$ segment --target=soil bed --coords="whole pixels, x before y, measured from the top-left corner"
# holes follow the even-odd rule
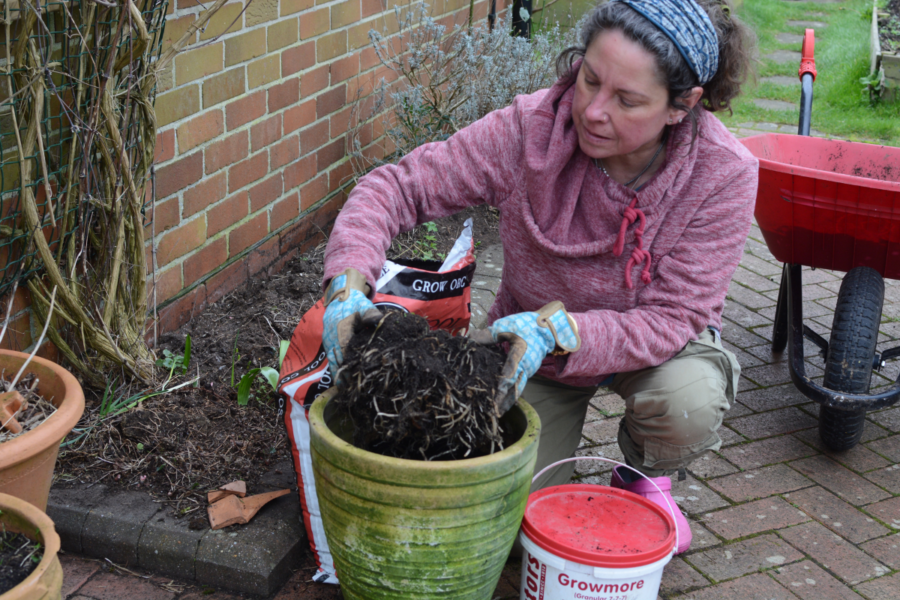
[[[376,325],[362,326],[348,344],[345,361],[338,376],[340,393],[335,398],[336,404],[345,410],[355,425],[354,444],[363,449],[398,458],[429,460],[452,460],[486,455],[503,449],[504,444],[494,401],[505,356],[499,347],[479,345],[464,337],[454,337],[445,331],[430,331],[426,319],[413,314],[391,311]]]
[[[27,578],[39,564],[43,556],[43,551],[40,545],[34,542],[23,535],[0,531],[0,595],[14,588]]]
[[[267,491],[258,486],[265,472],[291,460],[282,415],[276,394],[262,378],[256,378],[247,407],[236,404],[239,379],[252,368],[264,366],[276,367],[280,340],[289,340],[302,315],[321,297],[322,262],[325,244],[290,261],[279,274],[260,273],[244,285],[194,317],[179,330],[159,336],[157,354],[162,357],[162,349],[183,355],[187,335],[191,335],[192,349],[187,373],[177,375],[167,388],[199,376],[198,385],[146,399],[123,414],[100,416],[104,390],[85,389],[86,409],[83,418],[64,442],[56,468],[54,485],[100,482],[115,489],[145,490],[159,501],[169,504],[178,515],[205,516],[206,492],[238,478],[247,482],[249,493]],[[438,256],[450,250],[467,216],[475,217],[475,245],[484,247],[498,242],[496,210],[483,206],[437,221],[437,232],[420,228],[395,240],[389,258],[421,258],[426,248]],[[139,389],[113,390],[118,398],[141,397]],[[199,516],[197,526],[204,526]]]
[[[890,17],[879,19],[879,25],[880,29],[879,34],[882,51],[895,53],[900,51],[900,0],[892,0],[884,10]]]

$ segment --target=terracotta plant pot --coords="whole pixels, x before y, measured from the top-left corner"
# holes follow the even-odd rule
[[[0,445],[0,488],[3,492],[30,502],[42,511],[46,509],[51,482],[60,442],[72,429],[81,417],[85,406],[82,388],[72,374],[53,362],[35,356],[29,364],[25,372],[35,374],[39,380],[37,392],[58,407],[55,413],[34,429]],[[29,355],[19,352],[0,350],[0,367],[4,372],[6,378],[13,378]]]
[[[29,503],[18,498],[6,494],[0,493],[0,526],[9,531],[21,533],[30,539],[42,544],[44,553],[41,561],[36,568],[27,578],[12,589],[0,595],[0,600],[60,600],[63,580],[63,571],[57,555],[60,548],[60,539],[55,530],[53,522],[46,514]]]
[[[402,599],[479,600],[491,598],[523,517],[535,464],[540,425],[536,411],[522,401],[500,421],[519,441],[499,453],[473,459],[428,462],[388,457],[362,450],[345,441],[351,436],[348,420],[340,418],[328,401],[334,392],[333,388],[313,403],[309,413],[313,469],[324,528],[344,597],[348,600],[398,600]]]

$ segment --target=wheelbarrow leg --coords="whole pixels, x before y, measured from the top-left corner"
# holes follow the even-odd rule
[[[788,343],[788,295],[787,291],[788,279],[788,271],[789,265],[785,262],[783,269],[776,308],[772,339],[772,352],[776,354],[782,353]]]

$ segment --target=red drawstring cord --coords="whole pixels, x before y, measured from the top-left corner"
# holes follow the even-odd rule
[[[636,245],[626,266],[625,275],[626,286],[629,290],[634,288],[631,272],[635,265],[644,263],[640,278],[644,284],[649,284],[651,280],[650,269],[652,256],[649,252],[643,249],[643,237],[646,221],[645,214],[639,209],[635,208],[637,201],[637,195],[625,209],[619,233],[613,251],[615,256],[621,256],[624,250],[625,236],[628,227],[640,218],[640,223],[635,230],[635,239]]]

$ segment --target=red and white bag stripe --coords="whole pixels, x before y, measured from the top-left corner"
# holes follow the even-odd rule
[[[325,309],[321,300],[303,315],[292,336],[289,348],[282,363],[279,391],[284,407],[284,420],[291,446],[293,462],[297,478],[303,519],[313,553],[319,567],[313,579],[318,582],[336,584],[338,580],[321,519],[313,472],[307,411],[314,400],[333,384],[322,342],[322,319]],[[455,335],[464,332],[468,327],[471,314],[471,284],[475,269],[474,246],[472,235],[472,220],[469,219],[446,260],[439,266],[421,261],[387,262],[376,285],[377,291],[372,300],[376,306],[403,310],[425,316],[433,329],[444,329]]]

